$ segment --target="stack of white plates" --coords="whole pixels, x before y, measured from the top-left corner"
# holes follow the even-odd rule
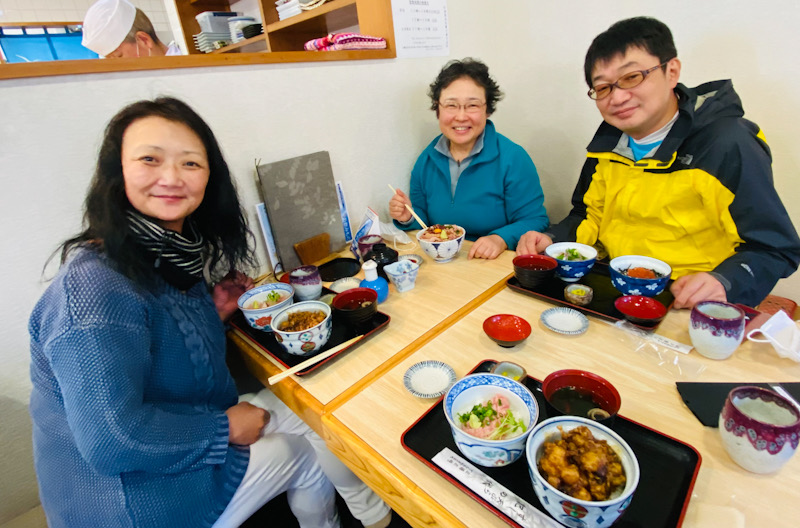
[[[231,43],[231,36],[229,32],[219,32],[215,33],[205,32],[201,32],[193,36],[196,48],[203,53],[208,53],[217,49],[216,42],[224,41],[226,45]]]
[[[301,14],[302,12],[299,1],[297,0],[278,0],[276,3],[279,20],[283,20],[290,17]]]

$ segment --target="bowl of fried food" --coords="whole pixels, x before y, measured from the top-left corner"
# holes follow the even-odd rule
[[[292,305],[275,315],[272,321],[272,327],[276,339],[288,353],[301,356],[307,356],[320,351],[330,338],[332,328],[331,307],[324,302],[318,301],[304,301]]]
[[[613,258],[609,264],[609,269],[613,286],[625,295],[638,295],[650,297],[654,297],[663,291],[668,283],[672,272],[671,267],[665,262],[651,257],[638,255],[626,255]]]
[[[581,520],[584,526],[603,528],[611,526],[628,507],[632,499],[640,478],[639,464],[634,452],[626,442],[612,430],[589,419],[571,416],[561,416],[544,420],[534,428],[527,440],[526,451],[530,475],[536,495],[547,512],[556,520],[567,526],[573,526],[576,518]]]
[[[457,447],[466,458],[479,465],[487,467],[496,467],[508,465],[519,459],[524,451],[527,437],[536,422],[539,412],[537,401],[528,388],[520,382],[498,374],[482,373],[468,375],[457,381],[446,393],[443,400],[444,411]]]

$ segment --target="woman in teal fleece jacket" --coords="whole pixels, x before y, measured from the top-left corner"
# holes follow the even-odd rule
[[[461,61],[452,61],[445,66],[430,87],[432,109],[436,112],[442,134],[432,141],[419,157],[412,171],[409,196],[398,190],[389,202],[389,211],[397,226],[407,230],[421,228],[405,206],[410,205],[426,224],[458,224],[466,230],[468,239],[475,240],[468,258],[496,258],[506,249],[515,249],[521,235],[534,226],[546,228],[549,224],[544,205],[544,197],[534,163],[524,149],[496,131],[493,123],[488,120],[502,94],[483,63],[468,58]]]

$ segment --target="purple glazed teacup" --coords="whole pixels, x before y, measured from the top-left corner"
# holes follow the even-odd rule
[[[383,242],[382,236],[375,234],[369,234],[361,237],[357,240],[358,250],[362,260],[366,254],[370,251],[375,244]]]
[[[295,293],[295,297],[300,301],[315,300],[320,297],[322,289],[322,282],[318,267],[311,265],[306,265],[293,269],[289,274],[289,283],[294,287]]]
[[[690,314],[689,334],[694,348],[702,355],[711,359],[726,359],[731,356],[741,343],[744,336],[745,314],[740,308],[732,304],[718,301],[704,301],[695,305]]]
[[[724,447],[733,460],[746,470],[757,473],[771,473],[776,471],[791,458],[797,449],[800,432],[800,410],[790,401],[777,393],[755,386],[742,386],[732,390],[727,397],[719,418],[719,429]]]

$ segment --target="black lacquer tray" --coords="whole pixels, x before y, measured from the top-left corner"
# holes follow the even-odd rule
[[[621,416],[617,416],[611,428],[626,440],[636,454],[640,467],[640,481],[629,507],[614,525],[614,528],[672,528],[681,526],[701,462],[701,456],[693,447]],[[423,416],[403,433],[401,441],[405,449],[442,476],[479,502],[511,526],[520,526],[478,495],[474,493],[433,462],[432,458],[446,446],[460,455],[445,417],[441,398]],[[483,472],[547,515],[535,494],[530,479],[525,453],[520,459],[508,466],[497,468],[477,467]],[[539,405],[539,422],[548,418],[540,381],[527,376],[525,383],[535,396]],[[486,359],[471,372],[488,372],[496,362]]]
[[[304,369],[296,373],[297,376],[302,376],[310,373],[341,354],[346,353],[365,339],[387,325],[390,321],[390,316],[379,311],[369,320],[359,325],[352,325],[341,321],[334,313],[331,335],[326,345],[315,354],[307,356],[300,356],[288,353],[277,341],[272,332],[265,332],[251,327],[239,310],[230,320],[231,326],[241,331],[257,344],[264,351],[286,368],[290,368],[318,354],[360,335],[362,338],[328,358]],[[324,288],[323,293],[334,293]]]
[[[551,302],[569,307],[590,315],[613,321],[623,320],[625,316],[614,307],[614,301],[623,294],[613,286],[610,278],[609,265],[603,262],[596,262],[589,272],[576,283],[571,284],[585,284],[593,289],[593,300],[586,306],[578,306],[568,301],[564,296],[564,289],[569,283],[563,281],[555,276],[533,288],[528,288],[521,285],[515,276],[507,279],[507,285],[514,290]],[[664,291],[654,298],[663,304],[669,311],[674,301],[674,297],[669,290],[670,281]],[[639,327],[649,329],[655,329],[659,323],[653,324],[635,324]]]

